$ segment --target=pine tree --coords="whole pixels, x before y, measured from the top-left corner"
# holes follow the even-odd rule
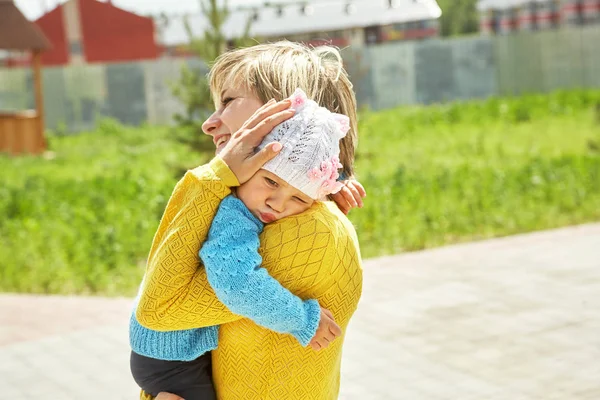
[[[209,83],[206,77],[209,67],[219,55],[227,50],[228,42],[222,31],[223,26],[230,14],[227,1],[209,0],[199,0],[201,10],[209,24],[201,37],[195,37],[188,18],[184,18],[184,26],[189,39],[188,51],[198,57],[201,61],[200,65],[196,67],[191,67],[187,65],[183,65],[180,78],[172,87],[173,94],[185,105],[185,112],[174,116],[178,126],[178,135],[179,140],[189,145],[195,150],[202,152],[213,152],[214,148],[208,136],[202,134],[201,126],[203,122],[210,114],[214,106],[210,94]],[[234,47],[248,46],[252,41],[248,36],[252,21],[249,17],[242,37],[234,40]]]
[[[436,0],[442,10],[442,15],[440,19],[441,31],[441,36],[453,36],[478,32],[479,28],[479,17],[477,9],[477,0]]]

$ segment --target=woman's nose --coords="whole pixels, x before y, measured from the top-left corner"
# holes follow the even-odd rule
[[[220,114],[218,112],[214,112],[202,125],[202,129],[205,134],[213,136],[212,135],[216,132],[214,132],[221,124]]]

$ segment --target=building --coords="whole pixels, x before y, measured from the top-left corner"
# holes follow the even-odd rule
[[[46,148],[46,141],[44,137],[44,118],[43,91],[40,55],[51,47],[50,43],[37,26],[26,19],[15,5],[12,0],[0,0],[0,49],[8,50],[25,51],[32,53],[33,57],[33,89],[35,100],[35,109],[23,111],[10,110],[2,110],[3,103],[0,101],[0,152],[8,152],[13,154],[26,153],[42,153]]]
[[[484,34],[505,34],[520,31],[529,31],[549,29],[567,26],[573,26],[600,23],[600,0],[480,0],[478,4],[480,15],[480,32]]]
[[[442,13],[435,0],[380,0],[332,1],[323,0],[303,3],[282,3],[265,7],[237,9],[232,11],[223,28],[229,40],[242,36],[247,22],[251,18],[252,23],[250,32],[251,36],[271,41],[283,38],[315,45],[325,42],[341,47],[350,45],[357,46],[367,45],[389,41],[425,39],[438,36],[439,29],[437,20]],[[189,40],[185,27],[183,15],[167,18],[160,28],[161,43],[171,55],[181,54]],[[195,36],[200,36],[209,24],[203,14],[187,16],[191,30]]]
[[[154,22],[152,18],[137,15],[114,6],[110,0],[103,2],[96,0],[70,0],[58,6],[38,19],[35,23],[49,39],[52,44],[52,50],[44,53],[42,57],[42,63],[46,66],[58,66],[71,64],[92,63],[108,63],[144,60],[157,58],[161,53],[156,43]],[[7,64],[12,65],[28,64],[28,58],[13,58]]]

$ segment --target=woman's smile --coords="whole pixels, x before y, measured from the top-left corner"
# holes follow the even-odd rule
[[[216,135],[213,140],[214,143],[216,148],[217,153],[226,145],[229,140],[231,136],[230,134],[223,134],[219,135]]]

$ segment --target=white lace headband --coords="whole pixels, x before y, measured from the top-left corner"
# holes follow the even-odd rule
[[[266,163],[263,168],[273,173],[313,199],[320,199],[329,194],[338,192],[343,185],[338,181],[339,175],[339,169],[343,167],[339,160],[340,149],[339,142],[348,133],[350,126],[349,118],[344,115],[331,112],[308,98],[304,91],[297,88],[291,98],[293,107],[296,111],[294,116],[275,127],[265,138],[259,148],[260,149],[268,144],[276,141],[282,144],[283,148],[274,159]]]

